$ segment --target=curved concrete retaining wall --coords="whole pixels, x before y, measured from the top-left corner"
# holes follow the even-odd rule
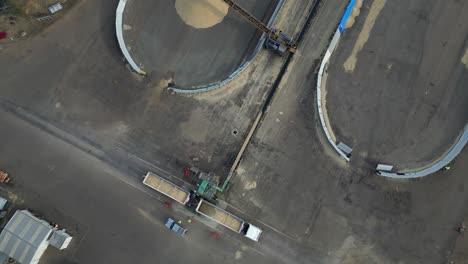
[[[336,151],[340,156],[342,158],[348,162],[351,160],[341,149],[339,149],[336,143],[331,136],[329,129],[325,121],[324,113],[326,110],[322,102],[322,85],[321,85],[324,72],[327,66],[331,56],[339,41],[341,34],[340,30],[338,29],[333,36],[332,41],[330,45],[325,54],[320,67],[317,80],[317,104],[321,125],[324,132],[329,142]]]
[[[260,42],[259,43],[254,51],[253,56],[251,56],[251,58],[235,71],[231,74],[224,80],[218,83],[214,84],[210,86],[193,89],[176,88],[171,86],[167,88],[169,92],[172,92],[180,94],[194,94],[207,92],[212,91],[221,87],[233,80],[236,77],[250,65],[253,59],[263,44],[264,38],[261,38]]]
[[[326,111],[322,102],[322,80],[324,72],[326,69],[331,56],[337,45],[341,36],[345,29],[345,25],[348,19],[351,14],[355,4],[357,0],[351,0],[346,9],[340,21],[338,28],[335,33],[329,46],[322,60],[318,75],[317,82],[317,104],[321,125],[324,132],[329,142],[339,155],[343,159],[348,162],[350,161],[349,156],[341,150],[331,136],[330,129],[326,124],[324,114]]]
[[[192,89],[181,88],[173,87],[167,87],[168,91],[180,94],[194,94],[208,92],[215,90],[225,85],[234,79],[248,67],[261,49],[263,45],[266,38],[265,33],[263,33],[255,49],[252,54],[246,62],[235,71],[229,75],[226,79],[215,84],[209,86]],[[276,17],[283,5],[285,0],[280,0],[273,13],[267,25],[271,27]]]
[[[325,54],[319,70],[317,82],[317,105],[321,123],[321,125],[328,141],[340,156],[340,157],[349,162],[350,160],[349,156],[341,150],[331,136],[330,129],[326,124],[324,114],[325,110],[322,101],[322,79],[328,65],[331,56],[338,43],[342,33],[344,32],[346,23],[349,18],[356,3],[356,0],[350,0],[350,1],[340,21],[338,28],[333,37],[332,41]],[[431,166],[422,170],[414,172],[407,172],[405,173],[376,170],[376,174],[381,176],[395,178],[416,178],[426,176],[439,170],[448,164],[462,151],[468,140],[468,125],[466,125],[464,130],[457,142],[449,152],[440,160]]]
[[[120,0],[117,8],[116,15],[116,33],[119,45],[126,59],[129,63],[133,70],[139,74],[144,75],[146,75],[146,72],[139,68],[137,64],[134,61],[128,51],[124,41],[122,29],[123,25],[123,14],[127,1],[128,0]]]
[[[438,171],[448,164],[453,161],[462,150],[468,141],[468,125],[466,125],[462,134],[459,138],[457,142],[447,154],[437,162],[431,166],[422,170],[414,172],[400,173],[395,173],[376,170],[376,174],[381,176],[393,178],[414,178],[423,177]]]

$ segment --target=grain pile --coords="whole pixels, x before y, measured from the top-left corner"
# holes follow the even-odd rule
[[[195,28],[208,28],[213,26],[221,22],[227,14],[229,7],[221,0],[175,0],[175,7],[178,14],[185,23]]]

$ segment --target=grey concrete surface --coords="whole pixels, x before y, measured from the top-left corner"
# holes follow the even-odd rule
[[[221,175],[225,174],[236,154],[245,134],[281,64],[281,59],[267,53],[263,55],[268,62],[268,71],[261,75],[254,70],[265,66],[252,65],[241,79],[248,80],[242,87],[200,97],[188,97],[174,96],[164,91],[170,73],[153,74],[147,78],[138,77],[127,69],[115,38],[114,17],[118,1],[98,1],[82,0],[68,14],[36,37],[10,47],[3,47],[0,51],[0,75],[1,81],[0,96],[41,116],[47,122],[51,122],[81,137],[87,138],[109,152],[118,151],[131,153],[155,165],[167,168],[172,173],[182,175],[182,167],[190,164]],[[237,130],[238,134],[234,136],[232,130]]]
[[[34,115],[40,123],[53,125],[73,135],[76,139],[88,142],[93,147],[85,150],[91,154],[104,153],[112,157],[119,156],[120,160],[113,160],[125,174],[122,178],[130,181],[143,173],[142,168],[154,168],[152,164],[165,169],[171,174],[182,175],[182,167],[190,164],[224,176],[242,141],[251,121],[258,111],[282,64],[282,59],[265,52],[258,57],[266,63],[253,63],[240,79],[245,80],[239,84],[230,83],[234,88],[199,97],[187,97],[173,96],[163,91],[169,76],[155,74],[147,78],[142,78],[133,74],[125,68],[115,37],[113,25],[116,2],[83,0],[63,18],[37,37],[8,48],[2,47],[0,54],[1,80],[0,95],[2,103],[7,101]],[[262,242],[252,249],[253,244],[241,245],[240,252],[235,251],[234,257],[244,256],[248,258],[250,250],[264,256],[267,262],[272,255],[278,263],[292,263],[296,259],[307,260],[309,253],[296,242],[281,243],[284,237],[255,219],[246,216],[251,221],[265,229]],[[51,183],[37,186],[38,190],[26,189],[35,187],[21,181],[17,191],[35,193],[34,199],[28,198],[26,202],[62,222],[92,221],[91,216],[73,216],[74,220],[59,216],[67,213],[53,213],[46,210],[45,204],[53,199],[42,193]],[[292,35],[299,30],[307,12],[308,1],[286,5],[295,11],[296,16],[280,15],[281,21],[288,25],[283,29]],[[9,164],[5,169],[17,175],[27,172],[19,170],[31,157],[20,158],[24,149],[13,155],[13,147],[9,147],[9,151],[4,162]],[[89,201],[96,199],[94,185],[99,186],[100,182],[90,181],[92,187],[82,184],[78,190],[92,197]],[[65,165],[70,165],[58,157],[71,157],[65,151],[58,155],[43,158],[57,159]],[[102,208],[108,214],[113,214],[107,203],[98,203],[95,207]],[[109,236],[117,226],[110,226],[105,232]],[[89,260],[91,255],[77,253],[82,259]],[[133,213],[124,209],[118,216],[127,215]],[[183,262],[185,256],[179,256],[174,263]],[[83,168],[96,169],[85,161]],[[43,171],[44,167],[28,164],[34,168]],[[66,193],[57,190],[56,197],[60,197]],[[101,255],[105,261],[110,249]],[[95,178],[102,174],[98,173],[89,173]],[[200,246],[210,245],[201,240]],[[122,191],[126,197],[134,195]],[[109,192],[118,192],[113,186]],[[76,166],[81,166],[83,161],[79,160]],[[125,240],[114,234],[120,242]],[[72,185],[85,182],[81,179]],[[93,248],[93,242],[89,242],[89,248]],[[237,131],[237,135],[232,134],[233,129]],[[74,194],[73,200],[80,196]],[[49,144],[55,146],[55,141]],[[253,255],[252,262],[256,261]]]
[[[423,177],[441,170],[449,169],[450,165],[457,157],[463,150],[465,146],[468,142],[468,125],[466,125],[462,133],[458,138],[456,142],[446,154],[434,163],[430,164],[430,166],[418,171],[407,172],[403,173],[397,172],[389,172],[389,170],[383,171],[377,167],[376,173],[377,175],[386,177],[397,178],[416,178]]]
[[[196,218],[190,225],[185,220],[189,214],[181,206],[170,209],[164,207],[158,194],[142,186],[140,175],[134,175],[130,178],[84,152],[25,122],[12,113],[0,110],[0,139],[2,147],[0,151],[0,169],[7,171],[15,181],[15,185],[6,189],[15,194],[20,208],[28,208],[40,214],[46,219],[57,223],[74,237],[68,249],[61,251],[49,247],[40,263],[156,263],[213,263],[222,261],[224,263],[281,263],[254,248],[255,244],[228,230],[214,229],[205,225]],[[168,216],[182,219],[189,230],[187,236],[183,238],[165,229],[163,223]],[[215,230],[221,234],[220,239],[215,239],[209,234]]]
[[[127,183],[137,182],[138,174],[125,175],[107,166],[6,114],[0,113],[1,129],[0,165],[17,179],[16,191],[24,197],[25,203],[69,228],[81,242],[62,255],[52,251],[47,252],[49,263],[105,263],[114,261],[113,253],[127,264],[134,257],[144,263],[162,257],[169,263],[234,262],[236,257],[243,257],[238,262],[251,263],[443,263],[453,248],[457,234],[454,230],[468,212],[466,150],[454,163],[451,170],[418,180],[390,180],[377,177],[366,167],[348,166],[338,159],[326,143],[319,126],[314,104],[315,74],[320,58],[344,8],[346,1],[324,0],[320,9],[284,79],[239,168],[227,195],[230,210],[264,229],[261,243],[253,244],[224,233],[225,240],[214,242],[203,238],[211,230],[199,225],[190,231],[194,236],[183,243],[176,237],[161,238],[162,230],[150,220],[160,220],[167,216],[159,201],[139,189],[134,192]],[[12,48],[0,50],[1,96],[72,132],[78,137],[90,138],[105,150],[123,149],[164,167],[188,162],[221,171],[242,141],[242,137],[234,137],[230,132],[236,127],[240,136],[244,133],[274,77],[250,73],[244,78],[253,80],[245,88],[204,97],[173,97],[163,92],[161,83],[171,77],[162,75],[144,79],[132,75],[115,55],[121,53],[114,41],[113,14],[117,2],[84,0],[65,17],[37,38]],[[278,61],[273,57],[266,57],[272,70]],[[298,19],[304,14],[297,12],[287,19]],[[138,245],[151,245],[150,252]],[[110,238],[110,245],[104,245],[104,238]],[[300,5],[289,5],[290,11]],[[207,251],[205,247],[219,249]]]
[[[343,66],[352,55],[352,50],[359,38],[373,1],[365,1],[354,26],[345,32],[330,62],[327,84],[327,107],[331,125],[338,139],[353,147],[354,151],[352,161],[357,166],[373,167],[377,163],[394,164],[397,170],[417,169],[428,165],[444,155],[455,142],[468,120],[468,76],[466,66],[460,62],[468,47],[466,39],[468,31],[465,15],[468,11],[468,3],[464,1],[451,1],[387,1],[377,18],[368,40],[356,57],[356,65],[354,71],[348,73]]]
[[[440,172],[419,180],[394,180],[377,177],[369,168],[351,166],[339,158],[327,142],[319,123],[315,102],[315,71],[319,64],[320,47],[327,46],[323,36],[330,35],[335,28],[325,22],[341,16],[337,10],[347,3],[340,1],[324,1],[318,16],[307,35],[307,40],[300,49],[303,56],[296,56],[288,71],[288,75],[280,85],[278,94],[274,99],[240,166],[229,190],[228,201],[237,207],[242,207],[245,212],[289,236],[283,242],[294,241],[300,243],[309,254],[307,263],[396,263],[445,263],[452,251],[458,234],[455,229],[467,213],[468,195],[466,188],[468,181],[464,172],[467,168],[468,158],[466,151],[457,158],[450,171]]]
[[[176,11],[174,1],[129,0],[124,12],[123,24],[131,27],[131,29],[123,31],[127,46],[132,57],[138,65],[142,65],[147,74],[170,75],[177,87],[187,88],[204,86],[224,80],[242,64],[253,51],[259,40],[261,35],[256,28],[231,9],[221,23],[207,29],[198,29],[185,24]],[[238,3],[256,17],[267,23],[279,0],[255,1],[244,1],[238,1]]]
[[[337,28],[339,19],[347,3],[340,1],[325,1],[319,10],[315,19],[303,41],[299,46],[300,56],[295,56],[282,85],[281,84],[272,105],[248,148],[246,156],[241,164],[233,181],[232,194],[229,199],[231,203],[240,205],[244,200],[248,201],[250,212],[262,219],[268,219],[268,223],[292,237],[297,238],[305,232],[314,213],[314,208],[320,206],[309,199],[299,199],[303,195],[314,192],[319,187],[306,183],[306,175],[314,174],[314,170],[306,171],[303,166],[311,165],[316,166],[321,163],[316,163],[311,159],[295,169],[292,164],[297,165],[307,159],[311,151],[322,152],[320,143],[316,139],[316,134],[311,134],[304,126],[309,129],[314,129],[314,122],[312,118],[315,111],[313,107],[306,109],[305,102],[312,102],[315,89],[313,84],[315,71],[320,65],[320,57],[327,47],[331,36]],[[285,193],[278,191],[284,188],[291,190],[296,197],[292,200],[285,199]],[[327,162],[321,166],[330,167],[333,163]],[[271,182],[268,184],[256,183],[261,179],[262,183]],[[296,149],[291,154],[286,151]],[[280,210],[285,210],[281,215],[279,214]],[[290,176],[296,174],[296,179]],[[298,210],[303,213],[297,215]]]
[[[461,233],[460,234],[456,241],[452,255],[450,258],[450,263],[467,264],[468,262],[468,251],[466,250],[468,247],[468,235],[466,235],[466,230]],[[468,225],[468,217],[466,218],[465,218],[463,223],[459,226],[461,227],[463,224],[465,227]]]

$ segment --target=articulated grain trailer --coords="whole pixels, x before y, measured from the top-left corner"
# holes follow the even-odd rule
[[[180,203],[185,205],[189,201],[190,197],[190,193],[189,192],[174,184],[155,174],[150,172],[148,172],[143,180],[143,184],[167,196]]]
[[[262,231],[261,229],[253,225],[246,222],[240,218],[208,202],[203,199],[201,199],[195,211],[206,217],[238,233],[240,233],[251,240],[258,241]]]

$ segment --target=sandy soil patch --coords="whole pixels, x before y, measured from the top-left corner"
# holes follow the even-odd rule
[[[229,9],[228,5],[221,0],[175,0],[175,7],[178,14],[185,23],[195,28],[208,28],[213,26],[221,22],[227,14]]]
[[[350,55],[344,63],[343,66],[346,72],[353,72],[355,68],[357,61],[357,57],[360,52],[367,41],[379,14],[383,8],[387,0],[375,0],[372,4],[368,15],[367,16],[362,29],[354,46]]]

